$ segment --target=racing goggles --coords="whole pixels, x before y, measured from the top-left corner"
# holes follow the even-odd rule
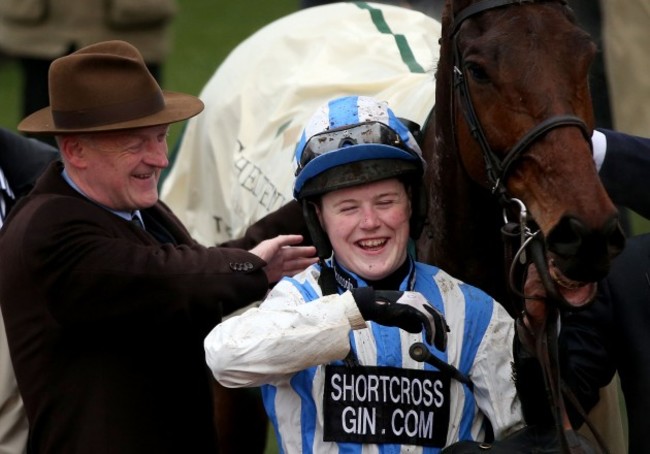
[[[330,130],[313,135],[307,142],[304,147],[300,158],[299,165],[296,171],[296,175],[311,161],[320,156],[331,152],[338,151],[347,146],[365,144],[374,144],[391,146],[396,147],[408,153],[413,159],[420,160],[421,156],[414,150],[407,146],[401,136],[392,128],[381,122],[374,121],[360,124],[350,127],[339,128]]]

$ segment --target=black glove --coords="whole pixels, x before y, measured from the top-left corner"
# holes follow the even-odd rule
[[[446,350],[448,326],[443,315],[432,306],[421,293],[409,291],[405,292],[399,291],[375,290],[370,287],[352,289],[353,296],[363,318],[367,321],[372,321],[385,326],[395,326],[412,333],[420,333],[424,328],[427,342],[442,351]]]

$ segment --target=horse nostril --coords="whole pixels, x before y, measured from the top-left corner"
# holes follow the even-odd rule
[[[608,241],[608,251],[610,259],[612,259],[621,253],[625,246],[626,238],[622,227],[619,222],[618,217],[612,217],[608,222],[607,226],[605,230]]]
[[[604,277],[609,269],[610,260],[620,253],[625,243],[625,238],[616,216],[611,217],[598,229],[588,229],[583,222],[576,218],[567,216],[563,218],[549,234],[546,240],[548,250],[555,254],[555,264],[568,278],[579,281],[596,281]]]
[[[547,243],[549,250],[561,257],[577,256],[587,232],[587,230],[581,221],[572,217],[563,217],[556,227],[554,227],[547,237]]]

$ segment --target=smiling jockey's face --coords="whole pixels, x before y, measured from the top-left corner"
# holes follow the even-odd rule
[[[386,277],[395,271],[406,260],[409,235],[409,221],[411,213],[410,199],[403,183],[394,178],[329,192],[322,196],[320,207],[317,211],[322,225],[331,242],[334,252],[339,263],[349,270],[368,280],[378,280]]]

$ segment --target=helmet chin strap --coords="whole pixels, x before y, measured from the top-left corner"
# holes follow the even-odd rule
[[[314,203],[303,198],[302,203],[303,216],[306,221],[307,227],[313,243],[316,248],[318,256],[322,262],[323,261],[331,257],[332,253],[332,247],[327,235],[321,226],[320,221],[317,215]]]

